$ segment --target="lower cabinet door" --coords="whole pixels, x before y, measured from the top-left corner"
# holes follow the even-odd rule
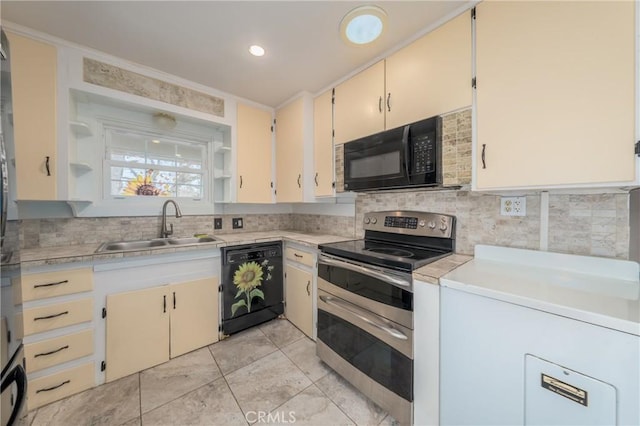
[[[94,367],[93,363],[87,363],[76,367],[46,376],[31,380],[29,380],[27,388],[27,404],[28,410],[32,410],[46,404],[80,392],[95,386],[95,382]]]
[[[172,358],[213,343],[218,340],[218,277],[212,277],[203,279],[171,285],[169,295],[171,313],[170,318],[170,354]]]
[[[286,316],[290,322],[310,337],[313,337],[313,332],[312,277],[311,273],[295,267],[288,265],[286,267],[286,289],[285,293],[286,307]]]
[[[171,309],[168,286],[161,286],[143,290],[108,295],[106,299],[107,310],[106,325],[106,381],[109,382],[128,375],[162,363],[169,360],[169,320]]]

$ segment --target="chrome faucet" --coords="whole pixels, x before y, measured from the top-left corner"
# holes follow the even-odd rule
[[[175,208],[175,217],[178,218],[182,217],[181,211],[177,203],[173,200],[169,199],[163,204],[162,213],[162,218],[160,238],[166,238],[173,234],[173,224],[170,224],[170,229],[167,229],[167,224],[166,220],[167,214],[166,210],[169,203],[173,204]]]

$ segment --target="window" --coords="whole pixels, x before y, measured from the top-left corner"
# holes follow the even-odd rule
[[[197,200],[206,199],[208,176],[208,142],[171,138],[141,131],[105,126],[106,153],[105,176],[108,183],[108,195],[112,197],[122,197],[153,196],[177,198],[188,198]]]

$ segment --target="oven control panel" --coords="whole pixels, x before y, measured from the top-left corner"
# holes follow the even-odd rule
[[[447,238],[453,238],[455,230],[455,216],[436,213],[413,211],[382,211],[364,213],[363,224],[364,229],[383,232],[423,236]]]

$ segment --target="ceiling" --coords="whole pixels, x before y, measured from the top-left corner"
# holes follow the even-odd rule
[[[83,1],[1,1],[1,19],[12,22],[140,64],[153,68],[266,105],[276,107],[301,91],[317,92],[393,49],[445,16],[471,2],[466,0],[428,1],[383,1],[374,3],[387,11],[387,27],[382,37],[371,45],[362,47],[348,46],[341,41],[338,29],[343,16],[358,5],[371,3],[346,1]],[[265,57],[257,58],[248,54],[248,46],[257,43],[266,49]]]

